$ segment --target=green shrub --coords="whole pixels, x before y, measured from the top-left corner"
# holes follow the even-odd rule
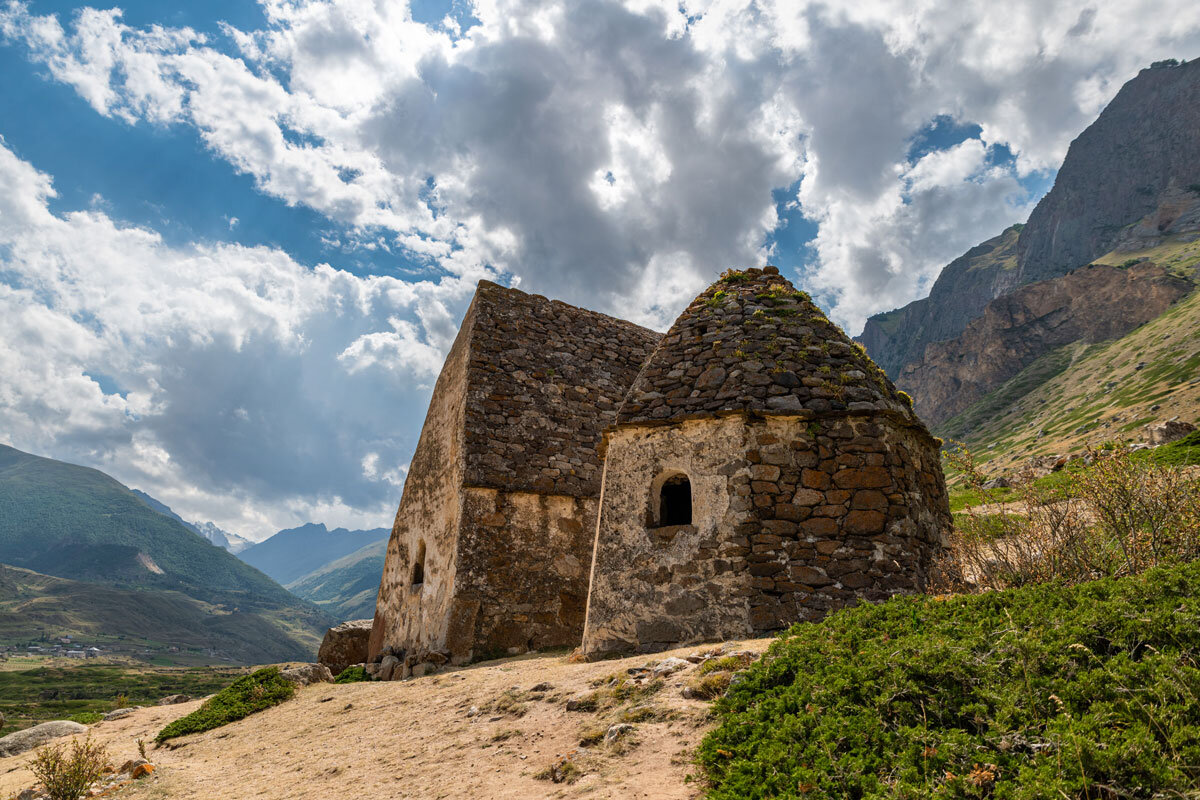
[[[1151,449],[1139,451],[1134,454],[1134,458],[1162,465],[1179,466],[1195,465],[1200,464],[1200,429],[1174,442]]]
[[[86,725],[94,724],[102,720],[104,715],[98,712],[90,711],[85,711],[73,715],[68,718],[71,721]]]
[[[50,744],[37,751],[29,768],[41,783],[51,800],[78,800],[88,787],[111,767],[106,747],[89,739],[84,740],[74,739],[68,749],[65,743]]]
[[[268,667],[240,678],[208,700],[194,712],[174,721],[157,734],[155,740],[160,743],[174,737],[211,730],[281,703],[293,696],[295,689],[294,685],[283,678],[277,667]]]
[[[1042,798],[1191,797],[1200,784],[1200,563],[1189,563],[1119,579],[1105,579],[1069,587],[1056,583],[954,598],[907,597],[841,611],[818,623],[795,625],[714,704],[719,725],[702,743],[697,756],[710,782],[710,799],[847,797],[860,798]]]
[[[363,666],[351,666],[339,673],[333,683],[342,684],[360,682],[364,682],[372,680]]]

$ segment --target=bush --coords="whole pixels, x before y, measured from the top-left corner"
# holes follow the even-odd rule
[[[73,715],[68,718],[71,721],[86,725],[92,725],[102,720],[104,715],[98,712],[88,711],[84,711]]]
[[[720,724],[699,747],[698,760],[707,772],[711,799],[829,797],[880,798],[1050,798],[1185,797],[1200,787],[1200,564],[1188,564],[1068,587],[1056,582],[1000,592],[950,598],[906,597],[837,612],[819,623],[795,625],[713,706]]]
[[[1083,469],[1068,468],[1054,475],[1056,480],[1021,478],[1011,490],[1017,498],[1017,509],[1003,514],[984,514],[970,508],[956,517],[957,529],[935,572],[933,587],[943,591],[973,591],[1008,588],[1053,580],[1072,584],[1099,578],[1136,574],[1152,567],[1185,562],[1200,558],[1200,479],[1177,467],[1121,453],[1093,453],[1094,465]],[[952,456],[983,502],[990,502],[968,452]]]
[[[281,703],[293,696],[295,689],[294,685],[282,677],[277,667],[268,667],[240,678],[208,700],[197,710],[171,723],[156,735],[155,741],[160,743],[174,737],[211,730]]]
[[[94,742],[89,738],[85,740],[76,739],[71,742],[69,751],[64,743],[48,745],[37,751],[29,768],[41,783],[51,800],[78,800],[92,783],[112,767],[104,745]]]
[[[366,682],[372,680],[363,666],[353,666],[345,669],[337,675],[333,683],[342,684],[360,682]]]

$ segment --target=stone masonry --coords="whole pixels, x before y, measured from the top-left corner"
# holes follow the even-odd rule
[[[663,339],[633,385],[613,427],[605,433],[605,473],[582,652],[589,657],[613,651],[655,651],[688,642],[743,637],[781,628],[861,600],[873,601],[923,588],[932,557],[950,528],[950,517],[937,443],[880,369],[802,294],[770,268],[728,273],[690,305]],[[674,483],[690,490],[690,519],[684,524],[666,524],[664,486]]]
[[[437,383],[409,472],[387,552],[368,654],[384,677],[401,677],[450,660],[456,663],[537,648],[576,645],[581,637],[602,469],[598,449],[602,429],[613,423],[621,400],[660,335],[623,321],[482,280]]]

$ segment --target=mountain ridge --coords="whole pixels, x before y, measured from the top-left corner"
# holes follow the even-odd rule
[[[0,444],[0,563],[68,581],[138,593],[177,592],[242,626],[252,640],[245,643],[248,652],[261,650],[262,640],[271,640],[277,630],[283,637],[270,645],[276,659],[310,657],[328,620],[319,610],[288,592],[269,577],[212,544],[176,520],[148,506],[143,499],[111,477],[98,470],[26,453]]]
[[[927,297],[869,318],[857,340],[865,346],[874,360],[895,379],[907,366],[923,359],[928,344],[958,337],[970,321],[979,317],[989,302],[1023,285],[1064,275],[1113,250],[1141,220],[1158,213],[1172,200],[1200,185],[1200,60],[1144,69],[1126,83],[1099,116],[1071,144],[1051,190],[1039,202],[1027,221],[975,247],[945,267]]]

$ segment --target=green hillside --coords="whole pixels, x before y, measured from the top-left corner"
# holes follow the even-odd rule
[[[315,604],[332,617],[341,621],[374,617],[376,600],[383,568],[387,544],[387,540],[381,540],[341,558],[287,585],[288,589],[297,595]]]
[[[1109,442],[1136,442],[1146,440],[1145,427],[1154,422],[1176,418],[1200,424],[1200,292],[1193,292],[1160,316],[1116,340],[1093,344],[1075,343],[1046,354],[966,410],[935,428],[935,433],[945,439],[965,442],[994,474],[1014,471],[1031,457],[1079,452]],[[1193,275],[1200,264],[1200,241],[1189,247],[1173,243],[1136,255],[1148,257],[1180,275]],[[1096,261],[1115,264],[1124,254],[1112,254]]]
[[[46,637],[72,636],[76,640],[101,647],[107,654],[136,655],[147,649],[155,660],[208,663],[224,656],[245,663],[262,663],[283,660],[309,660],[319,643],[314,632],[304,627],[296,613],[286,609],[235,613],[173,591],[140,591],[54,577],[0,564],[0,644],[20,645]],[[180,655],[170,656],[174,647]]]
[[[102,472],[24,453],[8,446],[0,446],[0,562],[51,576],[139,592],[147,597],[157,592],[175,592],[229,616],[222,627],[231,637],[245,636],[233,656],[242,661],[259,661],[265,653],[273,654],[270,660],[310,656],[327,621],[318,610],[296,598],[268,577],[168,517],[153,510],[128,489]],[[183,627],[180,618],[160,619],[164,628]]]

